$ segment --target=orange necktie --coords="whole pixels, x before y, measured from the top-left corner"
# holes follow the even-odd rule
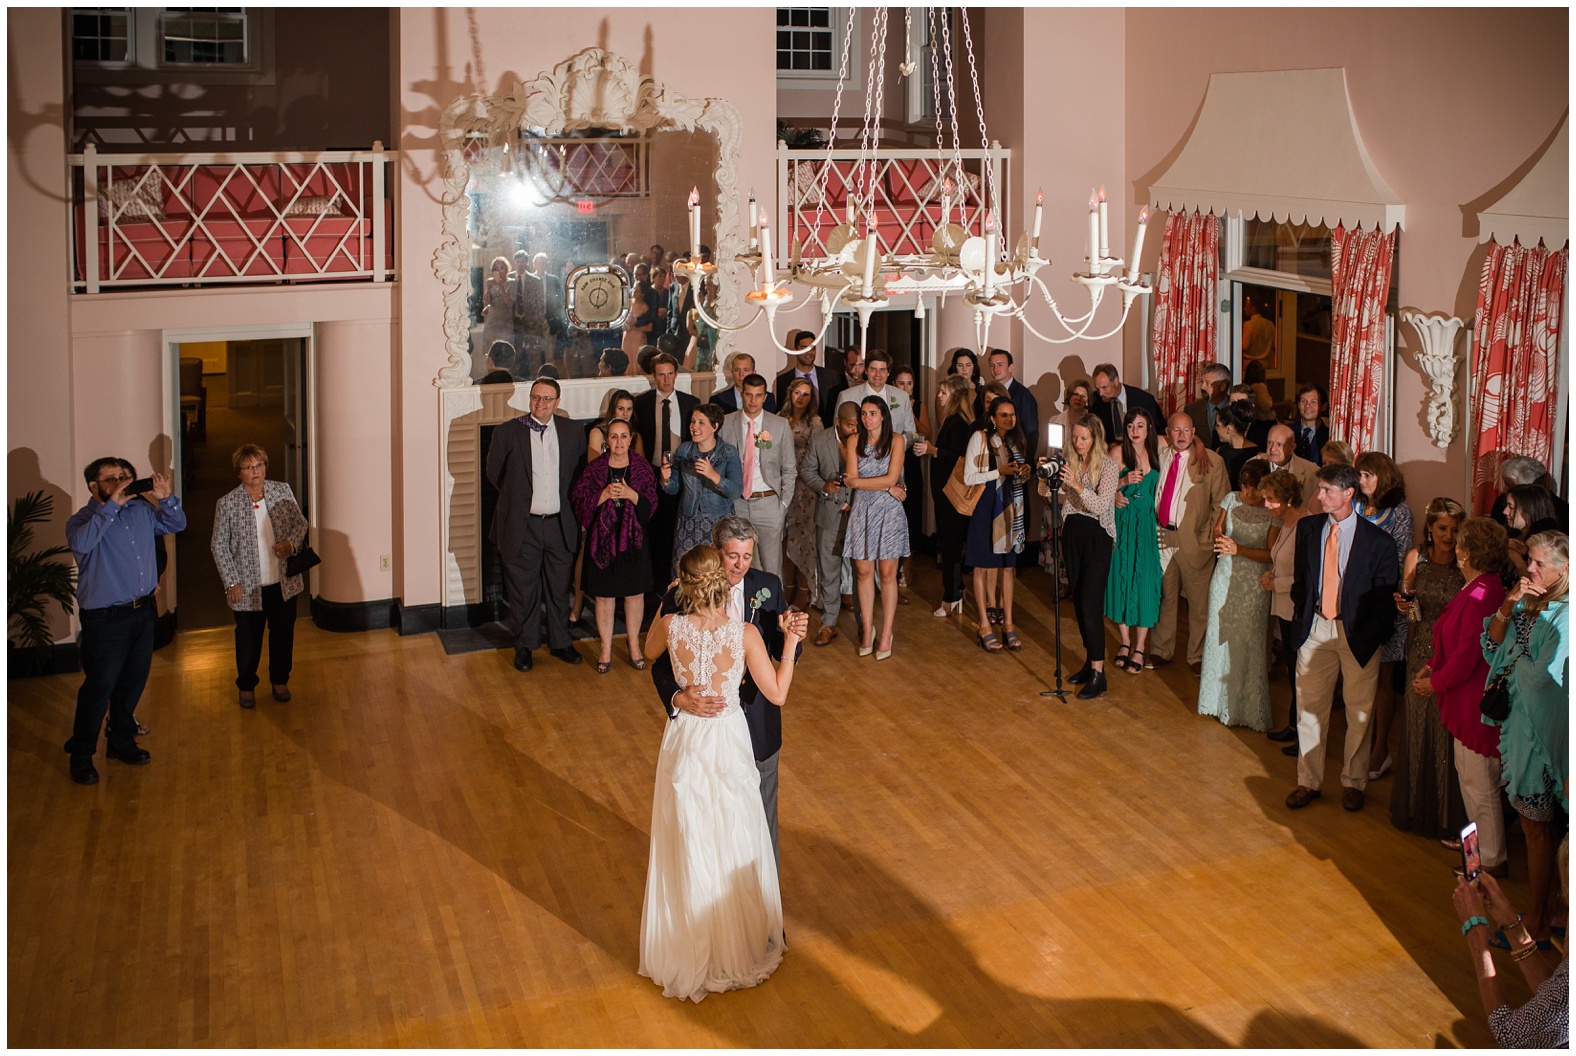
[[[1340,527],[1338,522],[1333,521],[1325,543],[1321,576],[1321,591],[1320,612],[1326,619],[1335,620],[1338,614],[1338,601],[1340,585],[1339,550],[1340,546],[1339,537]]]

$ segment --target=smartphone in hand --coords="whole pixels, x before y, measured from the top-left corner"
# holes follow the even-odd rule
[[[1476,883],[1481,872],[1481,857],[1479,848],[1478,827],[1473,821],[1461,830],[1461,850],[1463,861],[1463,876],[1468,883]]]
[[[152,491],[154,486],[153,481],[151,477],[136,479],[126,486],[125,493],[129,496],[134,496],[143,494]]]

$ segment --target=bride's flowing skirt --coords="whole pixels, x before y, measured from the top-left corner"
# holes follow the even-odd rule
[[[683,713],[667,724],[657,767],[647,885],[642,917],[640,973],[662,986],[664,996],[702,1000],[707,993],[759,985],[775,970],[782,958],[782,912],[777,872],[744,714],[735,706],[712,720]]]

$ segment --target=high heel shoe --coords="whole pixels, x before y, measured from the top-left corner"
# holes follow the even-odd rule
[[[952,602],[947,602],[943,601],[933,612],[933,616],[940,618],[944,618],[951,615],[960,613],[962,608],[962,599]]]
[[[1369,770],[1368,781],[1376,781],[1382,778],[1391,770],[1393,763],[1393,757],[1387,757],[1377,770]]]
[[[869,656],[874,650],[873,644],[870,645],[860,644],[857,649],[857,656],[862,657]]]
[[[892,654],[892,647],[895,641],[895,635],[893,641],[889,641],[888,647],[884,650],[877,650],[875,653],[875,660],[880,661],[888,659]]]

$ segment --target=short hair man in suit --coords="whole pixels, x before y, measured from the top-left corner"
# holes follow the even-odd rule
[[[486,374],[475,382],[479,385],[484,385],[514,383],[515,378],[514,370],[517,358],[515,348],[507,342],[495,340],[486,355]]]
[[[1160,444],[1159,482],[1155,501],[1162,572],[1162,601],[1157,623],[1148,642],[1155,667],[1171,660],[1175,646],[1178,598],[1185,595],[1189,605],[1188,664],[1195,675],[1200,674],[1211,579],[1216,561],[1212,543],[1216,515],[1230,488],[1227,470],[1221,456],[1206,448],[1194,431],[1191,416],[1179,411],[1168,420],[1166,434]]]
[[[1307,499],[1310,510],[1317,509],[1314,499],[1317,489],[1317,466],[1294,453],[1295,445],[1293,429],[1283,424],[1275,423],[1268,429],[1263,453],[1254,457],[1253,461],[1262,460],[1268,462],[1272,471],[1288,471],[1297,479],[1304,495]]]
[[[1219,442],[1215,427],[1216,414],[1229,403],[1229,391],[1231,383],[1231,370],[1223,364],[1216,363],[1205,367],[1200,376],[1201,398],[1187,404],[1183,409],[1193,420],[1195,434],[1212,450],[1218,448]]]
[[[1148,409],[1153,421],[1159,423],[1163,417],[1156,399],[1145,390],[1122,383],[1116,365],[1103,362],[1095,367],[1091,376],[1097,394],[1090,400],[1088,410],[1100,420],[1106,431],[1107,442],[1120,443],[1125,433],[1124,425],[1126,413],[1137,408]]]
[[[658,474],[664,461],[688,436],[688,422],[700,401],[694,396],[677,390],[678,360],[670,354],[659,352],[649,357],[653,387],[634,396],[634,425],[646,456]],[[680,495],[671,495],[659,488],[657,504],[647,525],[648,548],[653,570],[653,584],[665,584],[672,578],[674,537],[680,502]]]
[[[1032,454],[1038,454],[1042,439],[1039,435],[1039,411],[1037,400],[1029,388],[1016,379],[1014,357],[1008,349],[992,348],[986,362],[993,380],[1005,386],[1017,412],[1018,423],[1028,440]]]
[[[810,488],[817,496],[815,518],[820,575],[818,604],[822,611],[819,631],[813,643],[817,646],[829,645],[838,635],[836,624],[840,612],[843,557],[839,538],[853,492],[843,484],[844,466],[842,446],[859,428],[859,404],[842,403],[836,410],[835,428],[823,429],[812,436],[808,450],[800,463],[800,486]]]
[[[788,608],[779,576],[751,566],[757,541],[756,528],[745,518],[731,515],[721,518],[713,527],[712,539],[723,558],[724,570],[730,582],[729,616],[756,626],[773,661],[781,660]],[[760,694],[747,671],[738,696],[748,724],[753,752],[761,779],[760,790],[776,857],[778,850],[778,759],[782,743],[781,709]],[[681,690],[673,673],[671,654],[667,651],[651,659],[652,681],[671,720],[682,710],[703,717],[715,716],[725,704],[724,698],[707,694],[696,686]],[[669,589],[662,599],[658,616],[677,611],[676,591]]]
[[[768,396],[766,379],[752,372],[742,379],[743,409],[727,414],[718,436],[739,450],[744,475],[740,497],[734,500],[735,513],[748,519],[759,532],[754,556],[758,566],[780,578],[782,568],[784,524],[798,478],[798,464],[792,430],[786,419],[765,409]]]
[[[1298,689],[1298,785],[1285,799],[1288,809],[1302,809],[1321,795],[1329,725],[1337,676],[1343,679],[1346,717],[1345,757],[1340,780],[1344,787],[1342,805],[1348,812],[1363,809],[1371,736],[1370,721],[1379,674],[1379,649],[1394,631],[1394,595],[1400,575],[1394,541],[1387,532],[1354,513],[1352,502],[1359,484],[1356,468],[1334,464],[1318,470],[1318,496],[1325,515],[1305,517],[1298,522],[1292,599],[1295,609],[1296,684]]]
[[[1323,416],[1327,405],[1327,397],[1323,388],[1316,384],[1304,384],[1296,392],[1297,419],[1293,424],[1296,454],[1317,466],[1322,466],[1322,448],[1331,439],[1328,424]]]
[[[743,407],[743,385],[746,377],[756,375],[755,360],[749,353],[741,352],[731,355],[727,361],[727,369],[733,383],[729,388],[712,394],[711,401],[721,407],[728,413],[736,412]],[[764,409],[769,412],[775,412],[777,408],[776,400],[768,390]]]
[[[570,664],[583,663],[571,643],[568,616],[574,555],[580,532],[569,497],[572,480],[585,461],[587,441],[585,428],[556,413],[561,391],[557,381],[542,376],[530,387],[530,412],[500,425],[493,432],[486,463],[487,476],[499,493],[490,535],[498,547],[504,573],[506,598],[514,624],[515,668],[523,673],[532,669],[532,653],[541,643],[540,611],[545,597],[550,654]]]
[[[787,389],[796,378],[803,378],[811,384],[818,415],[825,426],[832,426],[839,395],[847,385],[841,373],[815,364],[815,335],[813,331],[800,329],[790,334],[787,344],[796,353],[786,369],[776,376],[775,401],[777,407],[786,407]]]

